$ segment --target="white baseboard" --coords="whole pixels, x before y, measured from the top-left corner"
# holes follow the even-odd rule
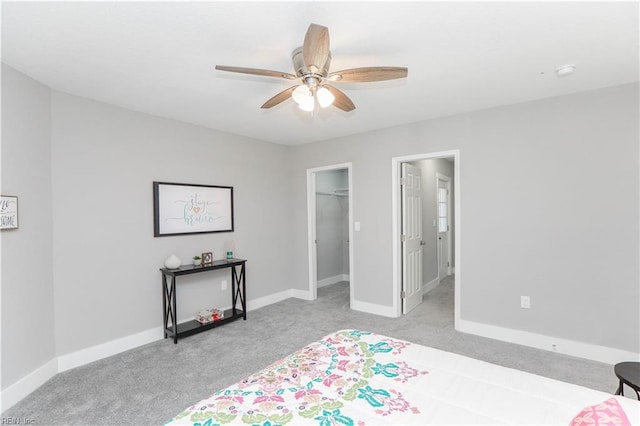
[[[422,289],[423,291],[423,295],[427,293],[432,290],[440,284],[440,281],[438,277],[436,277],[436,278],[429,282],[423,285]]]
[[[293,297],[291,293],[293,290],[289,289],[277,293],[250,300],[247,301],[247,311],[255,310],[284,300],[288,298]]]
[[[351,309],[359,311],[392,318],[397,318],[398,316],[392,306],[388,306],[375,304],[355,300],[351,300]]]
[[[67,354],[58,357],[58,373],[99,360],[161,339],[164,337],[162,327],[157,327],[150,329],[131,335],[127,336]]]
[[[310,292],[307,290],[292,289],[290,290],[291,294],[290,298],[291,297],[309,301],[314,300],[311,296]]]
[[[348,281],[348,275],[346,280],[345,279],[345,274],[340,274],[338,275],[322,279],[317,281],[317,288],[319,288],[338,283],[343,281]]]
[[[350,275],[348,274],[342,274],[342,281],[345,281],[350,282]]]
[[[491,325],[460,319],[456,328],[458,331],[522,345],[587,359],[593,360],[610,364],[614,364],[625,361],[640,361],[640,353],[636,353],[619,349],[581,342],[534,333]]]
[[[42,385],[47,381],[55,376],[58,372],[58,360],[54,358],[24,377],[1,392],[0,401],[1,399],[1,411],[3,412],[11,407]]]

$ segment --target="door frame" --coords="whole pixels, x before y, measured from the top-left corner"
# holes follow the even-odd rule
[[[439,181],[445,181],[447,184],[447,214],[448,222],[451,223],[451,177],[445,175],[440,173],[436,173],[436,194],[438,193],[439,185]],[[447,232],[447,251],[446,255],[448,260],[447,275],[451,275],[451,270],[452,270],[450,262],[452,257],[451,246],[451,233],[450,228]],[[438,258],[438,280],[440,281],[442,278],[440,272],[440,258]],[[436,219],[438,216],[438,211],[436,210]],[[439,256],[440,254],[439,248],[437,252]],[[436,238],[439,233],[438,231],[436,234]],[[436,203],[436,209],[437,209],[437,201]]]
[[[353,309],[354,297],[355,274],[354,267],[353,232],[353,196],[352,173],[352,162],[337,164],[307,169],[307,206],[308,250],[308,266],[309,274],[308,278],[309,284],[308,296],[310,300],[317,300],[317,247],[315,243],[317,233],[316,226],[316,173],[326,171],[347,169],[349,197],[348,198],[349,251],[349,276],[350,298],[350,308]]]
[[[444,158],[454,158],[454,198],[455,250],[456,274],[454,288],[454,327],[458,330],[460,321],[460,314],[462,279],[461,233],[461,189],[460,173],[461,167],[461,157],[459,149],[445,151],[433,152],[395,157],[391,159],[392,174],[391,178],[392,190],[392,305],[393,311],[397,317],[402,316],[401,291],[402,273],[401,269],[402,261],[402,254],[400,237],[401,233],[401,218],[400,164],[404,162],[411,162],[420,160]]]

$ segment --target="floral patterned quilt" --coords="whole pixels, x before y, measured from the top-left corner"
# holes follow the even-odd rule
[[[212,426],[232,423],[267,426],[309,424],[324,426],[336,425],[464,423],[505,424],[527,423],[566,424],[586,405],[611,397],[604,393],[510,369],[404,341],[359,330],[342,330],[309,345],[231,387],[219,391],[175,416],[168,424],[186,424],[196,426]]]

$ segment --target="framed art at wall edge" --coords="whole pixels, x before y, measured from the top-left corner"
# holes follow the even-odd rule
[[[18,196],[10,196],[0,195],[0,229],[4,230],[7,229],[18,229]]]
[[[191,234],[225,232],[234,232],[233,206],[233,187],[225,186],[159,182],[153,182],[154,212],[154,237]]]

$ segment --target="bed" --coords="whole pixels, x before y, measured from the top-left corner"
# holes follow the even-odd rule
[[[299,424],[331,425],[422,424],[640,424],[640,402],[477,360],[405,341],[359,330],[341,330],[309,345],[234,385],[220,391],[188,408],[169,421],[170,425],[185,424],[203,426],[230,424],[272,425]]]

